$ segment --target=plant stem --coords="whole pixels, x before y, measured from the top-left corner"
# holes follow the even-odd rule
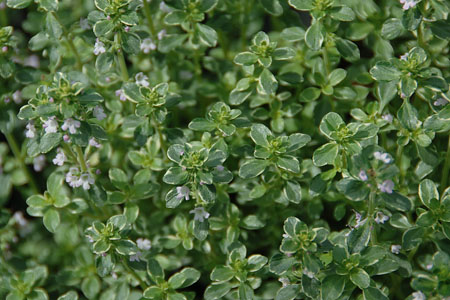
[[[374,225],[374,218],[373,218],[375,207],[375,202],[374,204],[376,192],[375,190],[371,190],[370,194],[369,195],[368,212],[368,216],[370,224],[371,228],[372,226],[371,234],[372,232],[370,241],[371,245],[376,245],[377,241],[376,228]]]
[[[241,14],[242,12],[241,19],[241,45],[242,51],[246,51],[245,50],[247,46],[247,34],[248,16],[250,12],[251,0],[246,0],[248,1],[241,1]]]
[[[152,119],[153,126],[155,129],[157,133],[159,138],[159,142],[160,144],[161,150],[163,154],[164,159],[166,158],[167,154],[167,149],[165,144],[164,141],[163,137],[162,132],[157,121],[156,122],[153,116]]]
[[[87,167],[86,162],[84,156],[84,154],[80,146],[76,145],[78,146],[75,146],[76,151],[79,163],[80,163],[81,168],[83,172],[85,172],[87,171]]]
[[[128,81],[129,77],[129,76],[125,60],[123,53],[123,50],[121,46],[121,38],[119,34],[116,34],[115,37],[116,42],[119,44],[120,48],[117,49],[117,53],[123,81]]]
[[[83,64],[79,54],[72,39],[72,38],[69,37],[69,33],[63,24],[62,24],[57,15],[55,12],[51,12],[51,13],[54,17],[61,27],[63,31],[64,36],[69,46],[75,57],[76,61],[77,68],[80,72],[82,69]]]
[[[23,158],[19,147],[18,146],[17,142],[14,137],[15,136],[10,133],[4,133],[4,134],[9,145],[15,157],[18,161],[20,165],[20,167],[24,173],[28,180],[28,182],[34,194],[39,194],[39,190],[36,183],[35,183],[34,179],[28,169]]]
[[[404,176],[404,171],[402,167],[402,159],[404,146],[402,145],[398,145],[396,153],[396,162],[400,172],[399,177],[399,183],[402,184]]]
[[[448,140],[448,144],[444,166],[442,172],[441,181],[440,185],[441,193],[444,191],[447,186],[448,179],[450,168],[450,136],[449,134]]]
[[[147,289],[148,286],[134,270],[128,266],[127,262],[122,260],[122,264],[129,273],[138,281],[140,285],[143,290]]]
[[[149,5],[147,1],[145,0],[141,1],[143,2],[144,13],[146,17],[150,34],[153,40],[155,40],[156,32],[153,22],[153,21]]]

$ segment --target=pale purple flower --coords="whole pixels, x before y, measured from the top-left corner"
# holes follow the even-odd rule
[[[362,181],[366,181],[368,180],[368,176],[366,172],[363,170],[362,169],[359,173],[359,177]]]
[[[412,293],[412,298],[413,296],[412,300],[426,300],[426,296],[423,292],[419,291],[415,291],[417,292]]]
[[[36,172],[39,172],[43,170],[45,166],[46,158],[45,160],[45,155],[39,155],[33,159],[33,167]]]
[[[66,131],[68,130],[70,134],[75,134],[77,131],[77,127],[78,129],[81,125],[80,121],[72,119],[73,118],[69,118],[65,120],[62,126],[61,125],[62,130]]]
[[[159,9],[163,12],[167,13],[172,11],[172,9],[168,6],[167,5],[164,1],[162,1],[159,6]]]
[[[131,255],[129,259],[131,262],[136,261],[140,261],[140,260],[142,257],[142,252],[138,251],[137,251],[135,255]]]
[[[60,148],[58,148],[56,157],[52,160],[53,164],[60,166],[63,166],[66,160],[66,157],[62,149]]]
[[[162,30],[158,32],[157,36],[158,40],[160,40],[165,36],[167,32],[166,33],[166,29],[162,29]]]
[[[429,264],[427,264],[426,267],[427,270],[431,270],[433,268],[433,264],[431,263]]]
[[[91,28],[90,26],[87,18],[80,18],[79,25],[81,29],[86,30],[92,29]]]
[[[281,277],[277,280],[281,283],[282,283],[282,287],[286,287],[286,286],[290,285],[290,283],[289,278],[285,277]]]
[[[149,86],[148,77],[142,72],[138,72],[135,77],[136,83],[137,84],[141,86],[147,87]]]
[[[400,246],[402,245],[391,245],[391,248],[390,249],[393,254],[399,254],[402,247]]]
[[[43,127],[44,128],[46,133],[56,133],[58,128],[58,124],[54,117],[50,117],[50,118],[45,121],[44,120]]]
[[[66,134],[63,136],[63,140],[66,142],[68,142],[70,140],[70,136]]]
[[[181,186],[176,188],[177,194],[176,198],[179,199],[185,198],[185,200],[189,200],[189,196],[190,190],[187,186]]]
[[[366,219],[362,219],[362,215],[359,213],[355,211],[355,217],[356,223],[354,227],[355,228],[357,228],[363,225],[364,225],[367,220],[367,217]]]
[[[104,111],[103,107],[102,107],[98,105],[94,107],[93,114],[96,119],[100,121],[106,118],[107,116]]]
[[[19,226],[20,227],[24,227],[28,224],[28,220],[26,219],[21,211],[17,211],[13,214],[13,218],[15,221]]]
[[[155,50],[156,49],[156,45],[151,38],[147,38],[141,41],[140,48],[142,52],[146,54],[150,53],[151,50]]]
[[[382,182],[384,183],[378,184],[378,189],[382,192],[389,193],[387,194],[392,194],[394,186],[394,182],[391,180],[386,180]]]
[[[24,59],[23,64],[24,66],[28,66],[34,68],[39,68],[40,66],[40,61],[39,56],[38,56],[34,54],[29,56]]]
[[[33,123],[32,122],[28,122],[26,126],[27,130],[26,129],[25,136],[28,138],[34,138],[36,135],[36,128],[35,128]]]
[[[80,173],[78,168],[74,167],[71,167],[66,175],[65,179],[69,186],[74,187],[79,187],[80,185],[80,180],[79,182],[80,177]]]
[[[105,53],[106,51],[104,43],[102,42],[97,38],[94,47],[93,53],[96,55],[98,55],[102,53]]]
[[[406,53],[400,56],[401,61],[402,60],[406,61],[408,58],[409,54],[407,53]]]
[[[393,116],[391,114],[387,113],[382,115],[382,119],[388,122],[388,123],[392,123],[393,121]]]
[[[216,170],[220,172],[224,170],[224,166],[222,165],[218,165],[216,168]]]
[[[127,25],[124,29],[125,32],[129,32],[130,31],[130,27],[128,26]]]
[[[403,10],[407,10],[414,7],[418,4],[419,1],[411,0],[400,0],[400,2],[403,6],[402,5]]]
[[[119,97],[119,100],[124,101],[128,100],[127,99],[124,93],[124,90],[123,89],[119,89],[115,91],[115,95]]]
[[[3,46],[2,48],[2,52],[6,53],[8,51],[8,47],[7,46]]]
[[[95,138],[92,137],[89,141],[89,145],[93,147],[100,148],[101,146],[101,144],[97,142]]]
[[[188,213],[193,214],[194,214],[194,220],[196,221],[203,222],[204,220],[209,218],[210,214],[202,207],[197,207],[195,208]]]
[[[378,213],[377,211],[376,218],[374,219],[377,224],[383,224],[387,221],[389,220],[389,216],[385,215],[383,212],[379,211]]]
[[[90,185],[94,184],[95,182],[94,178],[88,173],[82,173],[79,179],[79,186],[82,186],[84,190],[88,190],[90,189]]]
[[[142,250],[149,250],[151,247],[151,241],[147,239],[142,238],[138,238],[136,241],[137,245],[138,248]]]
[[[374,158],[383,162],[386,164],[389,164],[392,160],[389,154],[388,153],[384,153],[377,151],[375,152],[374,153]]]
[[[12,95],[13,101],[17,104],[23,103],[22,102],[22,95],[20,90],[15,91]]]
[[[433,105],[436,106],[443,106],[449,103],[446,99],[442,98],[437,99],[439,100],[434,101]]]
[[[0,10],[2,10],[6,8],[6,4],[3,0],[1,3],[0,1]]]

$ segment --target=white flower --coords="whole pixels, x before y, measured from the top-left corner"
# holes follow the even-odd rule
[[[389,193],[387,194],[392,194],[394,186],[394,182],[391,180],[386,180],[382,182],[384,183],[378,184],[378,189],[382,192]]]
[[[22,101],[22,95],[20,90],[16,90],[18,91],[15,91],[12,95],[13,100],[16,104],[20,104]]]
[[[439,98],[438,100],[434,101],[433,105],[436,106],[443,106],[447,104],[448,102],[447,100],[443,98]],[[13,94],[13,98],[14,100],[14,96]]]
[[[190,190],[187,186],[181,186],[176,188],[177,194],[176,198],[179,199],[185,198],[185,200],[189,200],[189,196]]]
[[[53,164],[60,166],[62,166],[66,160],[66,157],[64,153],[61,148],[58,148],[56,157],[52,160]]]
[[[21,211],[16,211],[13,215],[13,217],[16,223],[21,227],[25,227],[28,223],[27,219],[26,219]]]
[[[282,277],[277,280],[282,283],[282,287],[286,287],[286,286],[290,285],[290,282],[288,278],[286,277]]]
[[[357,228],[363,225],[364,225],[367,220],[367,218],[362,220],[362,218],[361,214],[355,211],[355,213],[356,225],[353,227]]]
[[[281,236],[284,238],[288,238],[291,237],[287,234],[285,233]]]
[[[151,241],[147,239],[142,238],[138,238],[136,241],[137,245],[138,248],[142,250],[149,250],[151,247]]]
[[[142,73],[144,72],[140,72],[135,75],[136,84],[146,87],[150,86],[149,85],[148,78],[147,76]]]
[[[169,7],[168,7],[164,1],[162,1],[159,6],[159,9],[163,12],[167,13],[172,11],[173,10]]]
[[[383,114],[382,117],[382,119],[388,122],[388,123],[392,123],[393,119],[393,116],[391,114],[387,113],[388,114]]]
[[[104,111],[104,109],[100,106],[98,105],[94,107],[93,113],[94,117],[100,121],[106,118],[107,116]]]
[[[119,97],[119,100],[124,101],[126,101],[127,100],[125,95],[123,89],[119,89],[115,91],[115,95]]]
[[[162,30],[158,32],[157,36],[158,40],[160,40],[165,36],[167,32],[166,33],[166,29],[162,29]]]
[[[42,171],[45,165],[45,155],[41,155],[36,157],[33,159],[33,167],[36,172],[38,172]]]
[[[197,207],[195,208],[188,213],[193,214],[194,214],[194,220],[196,221],[203,222],[204,220],[209,218],[210,214],[202,207]]]
[[[359,178],[363,181],[367,181],[368,179],[367,173],[363,170],[362,169],[359,173]]]
[[[401,54],[400,59],[406,61],[407,60],[409,55],[407,54],[409,53],[406,53],[402,55]]]
[[[400,246],[402,245],[391,245],[391,252],[394,254],[399,254],[402,247]]]
[[[150,38],[145,38],[141,43],[140,48],[142,52],[146,54],[150,53],[151,50],[155,50],[156,49],[156,45],[154,44],[152,39]]]
[[[425,300],[426,298],[425,294],[423,292],[419,291],[415,292],[412,295],[413,299],[412,297],[412,300]]]
[[[25,136],[28,138],[34,138],[36,135],[36,129],[33,124],[34,123],[30,122],[26,125],[27,131],[26,129]]]
[[[71,118],[69,118],[65,120],[63,125],[61,126],[62,130],[67,131],[68,129],[69,133],[74,134],[77,132],[77,127],[78,129],[81,125],[81,124],[78,120],[74,120]]]
[[[387,153],[382,153],[378,151],[374,152],[374,158],[378,160],[380,160],[386,164],[389,164],[392,160],[389,154]]]
[[[94,178],[88,173],[84,173],[80,175],[78,186],[82,186],[84,190],[88,190],[90,189],[90,185],[94,184],[95,182]]]
[[[387,221],[389,220],[389,216],[385,215],[383,212],[379,211],[378,213],[377,211],[376,218],[374,219],[377,224],[383,224]]]
[[[140,261],[140,260],[142,257],[142,252],[138,251],[137,251],[135,255],[131,255],[129,259],[131,262],[136,261]]]
[[[89,141],[89,145],[93,147],[100,148],[101,146],[101,144],[97,142],[95,138],[91,138]]]
[[[40,61],[39,56],[33,54],[25,58],[23,64],[25,65],[23,66],[28,66],[34,68],[39,68],[40,64]]]
[[[427,264],[426,267],[427,270],[431,270],[433,268],[433,264],[431,263],[429,264]]]
[[[407,10],[414,7],[418,4],[418,1],[412,0],[400,0],[400,3],[403,4],[403,10]]]
[[[54,117],[50,117],[48,120],[44,121],[43,125],[43,129],[44,127],[46,133],[56,133],[58,128],[58,124]]]
[[[93,53],[96,55],[98,55],[102,53],[105,53],[106,51],[104,43],[102,42],[97,38],[94,47]]]
[[[80,174],[79,169],[75,167],[71,167],[68,173],[66,173],[66,177],[65,179],[69,186],[74,187],[78,187],[81,185],[80,178]]]

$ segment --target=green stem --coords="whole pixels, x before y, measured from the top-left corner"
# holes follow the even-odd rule
[[[129,267],[126,261],[122,261],[122,264],[129,273],[138,281],[140,285],[143,290],[147,289],[148,287],[147,283],[144,282],[141,278],[133,269]]]
[[[71,37],[69,37],[69,33],[63,24],[62,24],[57,15],[55,12],[51,12],[51,13],[54,17],[61,27],[63,31],[63,34],[69,46],[75,57],[76,61],[77,68],[80,72],[82,69],[83,64],[80,56]]]
[[[28,180],[28,182],[34,194],[39,194],[39,190],[36,183],[35,182],[25,163],[24,159],[18,146],[17,142],[14,137],[15,136],[10,133],[6,133],[4,134],[9,145],[15,157],[18,161],[20,165],[20,167],[24,173]]]
[[[157,36],[153,21],[149,5],[147,1],[145,0],[141,1],[143,2],[144,13],[146,17],[150,34],[153,40],[155,40],[156,34]]]
[[[166,158],[167,154],[167,148],[164,142],[164,138],[163,137],[162,132],[157,121],[156,121],[153,116],[152,119],[153,126],[155,129],[158,135],[159,140],[160,144],[161,150],[163,154],[164,159]]]
[[[444,165],[442,172],[441,181],[440,185],[441,193],[444,191],[447,186],[448,182],[448,178],[450,169],[450,134],[448,140],[448,145],[447,149],[445,162]]]
[[[404,171],[402,167],[402,159],[404,146],[402,145],[398,145],[396,153],[396,162],[400,172],[399,181],[400,185],[403,182],[404,174],[405,176]]]
[[[77,155],[78,161],[81,167],[81,169],[83,172],[87,172],[88,169],[87,166],[84,156],[84,154],[80,146],[76,145],[78,146],[75,146],[76,151]]]
[[[120,48],[117,49],[117,53],[120,67],[123,81],[128,81],[129,77],[129,76],[125,60],[123,53],[123,50],[121,46],[121,39],[120,35],[116,34],[115,37],[116,42],[117,42],[120,47]],[[143,1],[144,3],[147,1]]]
[[[368,216],[370,224],[370,225],[372,228],[372,233],[370,241],[371,245],[376,245],[377,241],[376,229],[374,219],[375,205],[374,201],[375,201],[376,190],[371,190],[369,197],[368,210]]]
[[[322,49],[322,54],[324,62],[327,78],[330,73],[330,71],[331,67],[329,58],[326,45]]]
[[[8,24],[8,20],[5,10],[6,12],[6,8],[2,9],[0,9],[0,23],[2,27],[7,26]]]
[[[242,12],[241,13],[241,46],[243,52],[247,47],[247,27],[249,19],[248,17],[250,13],[251,1],[247,0],[248,1],[241,1],[241,5],[243,5],[243,7],[241,7]]]

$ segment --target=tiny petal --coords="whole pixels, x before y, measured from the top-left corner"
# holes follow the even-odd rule
[[[94,46],[94,50],[93,51],[95,55],[98,55],[102,53],[105,53],[106,51],[104,43],[102,42],[97,38],[96,42]]]
[[[58,148],[56,157],[52,160],[53,164],[60,166],[62,166],[66,160],[66,157],[64,153],[61,148]]]
[[[94,107],[93,114],[96,119],[100,121],[106,118],[107,116],[104,111],[103,107],[102,107],[98,105]]]
[[[61,127],[62,130],[66,131],[68,130],[70,134],[75,134],[77,131],[77,127],[78,129],[81,125],[80,121],[72,119],[73,118],[69,118],[67,119],[66,119]]]
[[[155,50],[156,48],[156,46],[151,38],[145,38],[141,43],[140,48],[142,52],[146,54],[150,53],[151,50]]]
[[[135,75],[136,84],[146,87],[150,86],[149,85],[148,78],[147,76],[142,73],[144,72],[140,72]]]
[[[138,248],[142,250],[149,250],[151,247],[151,241],[147,239],[142,238],[138,238],[136,241]]]
[[[359,178],[363,181],[367,181],[368,179],[367,173],[363,170],[362,169],[359,173]]]
[[[185,200],[189,200],[190,189],[186,186],[181,186],[176,188],[177,194],[176,198],[179,199],[185,198]]]
[[[188,213],[193,214],[194,214],[194,220],[197,221],[202,222],[206,219],[208,219],[210,215],[203,207],[197,207],[195,208]]]
[[[402,247],[400,246],[402,245],[391,245],[391,252],[394,254],[399,254]]]
[[[387,221],[389,220],[389,216],[385,215],[383,212],[379,211],[378,213],[377,211],[376,218],[374,219],[377,224],[383,224]]]
[[[46,158],[45,160],[45,155],[39,155],[33,159],[33,167],[36,172],[39,172],[43,170],[45,166]]]
[[[384,183],[378,184],[378,189],[382,192],[389,193],[387,194],[392,194],[394,186],[394,182],[391,180],[386,180],[382,182]]]

